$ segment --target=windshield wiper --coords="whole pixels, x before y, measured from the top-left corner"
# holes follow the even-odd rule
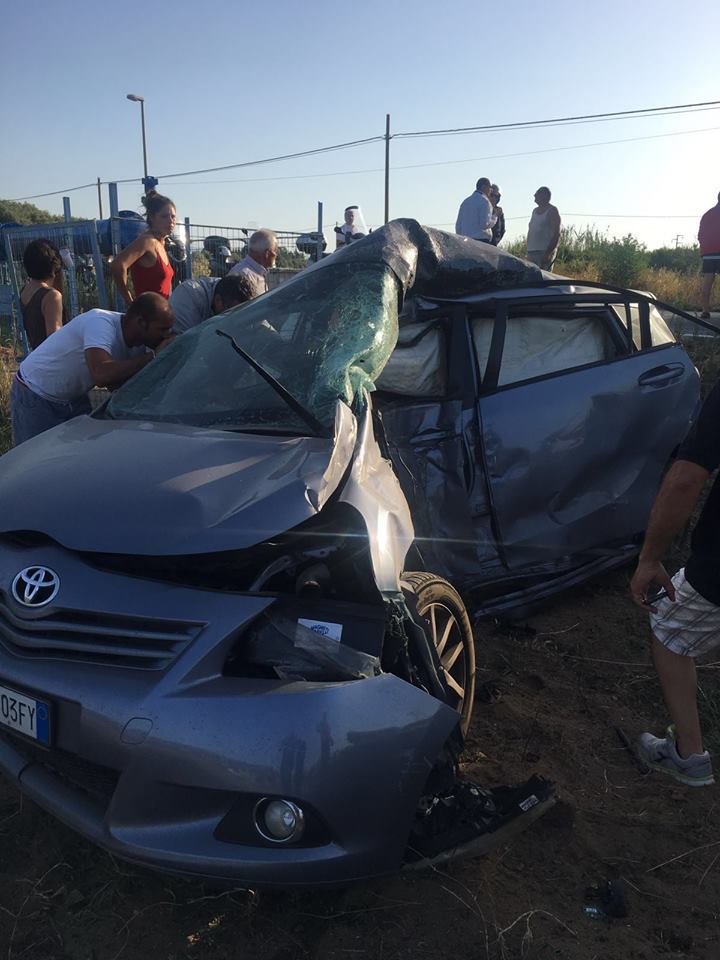
[[[229,340],[233,348],[273,389],[300,418],[312,429],[315,434],[325,437],[330,437],[330,431],[308,410],[278,381],[260,364],[240,346],[232,335],[220,329],[216,329],[216,334]]]

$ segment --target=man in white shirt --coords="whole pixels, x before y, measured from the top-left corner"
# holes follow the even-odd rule
[[[223,278],[205,277],[184,281],[178,285],[169,298],[169,303],[175,316],[173,329],[175,333],[183,333],[208,319],[244,302],[251,300],[255,295],[251,281],[243,274],[227,275]]]
[[[94,386],[116,388],[153,360],[155,351],[164,347],[172,335],[173,313],[166,299],[157,293],[145,293],[132,302],[125,314],[99,309],[80,314],[33,350],[20,365],[11,387],[11,419],[13,438],[16,445],[76,416],[91,412],[87,393]]]
[[[274,266],[277,258],[278,244],[276,235],[270,230],[264,228],[254,232],[248,240],[248,255],[230,270],[228,275],[236,275],[240,274],[246,276],[253,286],[253,297],[266,293],[268,289],[267,277],[269,269]]]
[[[481,177],[477,182],[475,191],[461,203],[456,221],[455,232],[460,235],[488,243],[492,243],[492,229],[496,221],[496,217],[489,196],[491,188],[491,181],[485,177]]]
[[[537,206],[532,212],[528,230],[526,258],[544,270],[552,271],[557,254],[561,230],[561,219],[558,209],[550,203],[551,197],[551,190],[544,185],[535,192],[534,199]]]

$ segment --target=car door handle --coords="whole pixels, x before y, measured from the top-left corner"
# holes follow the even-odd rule
[[[685,368],[683,364],[679,363],[673,363],[654,368],[646,372],[639,377],[638,382],[639,386],[650,386],[654,387],[666,385],[679,379],[683,376]]]

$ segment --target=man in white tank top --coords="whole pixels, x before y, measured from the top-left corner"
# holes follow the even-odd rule
[[[550,189],[544,186],[539,188],[533,196],[537,207],[532,213],[528,231],[527,244],[527,259],[536,264],[542,269],[551,271],[555,261],[560,237],[561,219],[557,208],[550,203],[551,195]]]

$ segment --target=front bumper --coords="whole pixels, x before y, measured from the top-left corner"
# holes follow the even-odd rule
[[[0,629],[0,683],[52,702],[54,739],[48,752],[16,735],[0,734],[0,770],[17,782],[24,793],[82,835],[121,858],[153,868],[242,885],[262,886],[337,883],[393,871],[401,865],[413,813],[431,767],[459,718],[452,709],[390,674],[346,683],[294,682],[223,676],[222,667],[241,630],[272,602],[271,598],[218,593],[149,582],[100,571],[58,547],[10,548],[0,547],[0,589],[13,616],[23,615],[8,596],[8,584],[20,568],[34,564],[48,565],[61,577],[63,611],[81,610],[98,618],[128,616],[197,625],[192,636],[165,665],[143,670],[111,659],[101,663],[14,646]],[[252,808],[252,799],[267,796],[285,797],[308,809],[322,826],[321,839],[305,845],[275,845],[263,840],[236,812]],[[33,636],[42,638],[42,619],[35,617]],[[216,833],[232,812],[235,826]]]

